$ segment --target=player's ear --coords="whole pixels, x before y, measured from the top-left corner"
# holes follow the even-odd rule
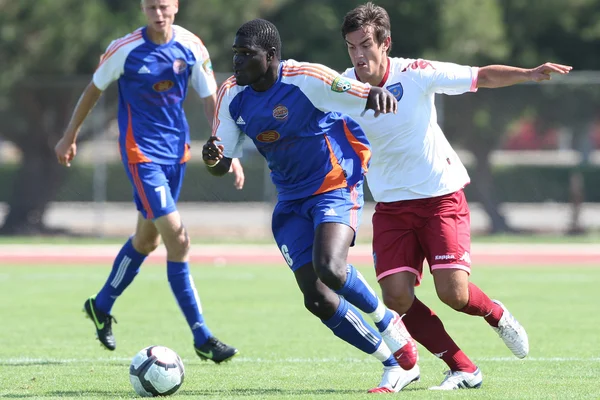
[[[276,49],[273,47],[271,47],[267,52],[267,61],[270,62],[275,58],[276,54]]]
[[[383,50],[387,53],[389,48],[391,47],[391,36],[387,36],[382,45]]]
[[[174,4],[175,8],[174,14],[177,14],[178,12],[179,3],[178,0],[175,0]]]

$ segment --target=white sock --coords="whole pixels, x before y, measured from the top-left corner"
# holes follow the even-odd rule
[[[379,300],[376,308],[373,312],[368,314],[370,316],[374,323],[377,323],[381,321],[384,317],[386,312],[386,308],[381,300]]]

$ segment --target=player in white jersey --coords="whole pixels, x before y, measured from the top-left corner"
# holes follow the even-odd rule
[[[342,31],[353,66],[343,75],[386,88],[398,99],[398,113],[375,118],[368,113],[356,119],[363,128],[372,146],[372,159],[367,181],[377,203],[373,220],[373,249],[377,278],[381,287],[385,304],[404,316],[405,325],[415,340],[449,365],[450,371],[441,384],[431,389],[445,390],[481,387],[482,373],[448,335],[436,314],[414,296],[414,287],[419,285],[422,276],[423,260],[427,260],[439,298],[453,309],[468,314],[483,317],[516,356],[522,358],[528,354],[529,346],[526,331],[500,302],[492,300],[468,279],[471,269],[470,248],[470,216],[463,189],[469,182],[467,171],[445,137],[437,122],[434,98],[436,93],[455,95],[476,91],[480,88],[498,88],[523,82],[549,80],[551,73],[567,74],[572,68],[568,66],[546,63],[532,70],[502,65],[492,65],[480,68],[433,61],[388,57],[391,44],[389,15],[382,7],[367,3],[352,10],[345,16]]]

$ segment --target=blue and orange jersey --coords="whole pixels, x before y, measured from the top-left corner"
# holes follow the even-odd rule
[[[362,180],[367,171],[371,153],[369,143],[363,131],[349,115],[360,115],[365,109],[370,86],[351,79],[343,78],[336,72],[323,65],[286,60],[280,63],[278,81],[265,92],[257,92],[250,86],[237,86],[235,77],[231,77],[222,84],[217,96],[217,110],[213,127],[213,134],[219,137],[224,148],[224,157],[237,158],[242,156],[242,145],[245,137],[249,137],[266,160],[271,171],[271,178],[277,189],[279,200],[293,200],[354,185]]]
[[[147,37],[146,28],[140,28],[128,35],[112,42],[102,56],[93,77],[93,84],[103,91],[114,81],[118,81],[119,101],[118,111],[119,139],[119,148],[123,162],[130,163],[154,162],[162,164],[173,164],[185,162],[189,159],[189,127],[184,113],[183,104],[190,83],[202,98],[213,95],[217,88],[208,52],[200,39],[190,32],[179,26],[173,26],[173,37],[170,42],[163,44],[155,44]]]

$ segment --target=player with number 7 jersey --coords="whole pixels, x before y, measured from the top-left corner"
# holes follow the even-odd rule
[[[141,7],[147,19],[147,25],[111,43],[102,56],[91,81],[80,98],[67,129],[55,149],[59,162],[67,167],[75,156],[77,135],[85,119],[105,89],[113,82],[117,81],[119,98],[118,112],[119,150],[124,167],[133,189],[133,198],[139,212],[135,233],[123,246],[115,259],[110,275],[99,292],[85,301],[83,310],[94,323],[98,339],[107,350],[115,350],[116,343],[112,330],[113,317],[111,311],[116,300],[133,281],[146,257],[157,248],[162,238],[167,251],[166,263],[168,280],[176,300],[191,330],[195,350],[199,357],[219,363],[230,359],[237,354],[237,350],[214,337],[204,320],[200,300],[189,269],[189,238],[176,206],[190,154],[190,134],[183,107],[189,83],[204,101],[204,110],[209,122],[213,119],[217,87],[208,52],[200,39],[186,29],[173,24],[178,8],[178,0],[141,0]]]

